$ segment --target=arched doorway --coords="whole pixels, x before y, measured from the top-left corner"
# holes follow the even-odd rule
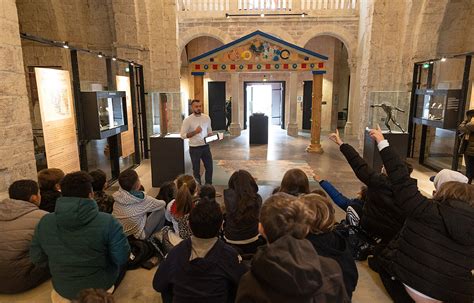
[[[304,48],[315,52],[327,54],[329,58],[326,67],[327,73],[323,80],[322,120],[321,123],[322,130],[327,131],[333,130],[336,128],[344,128],[348,116],[350,81],[350,71],[348,61],[348,50],[342,41],[334,36],[326,35],[312,37],[304,46]],[[310,130],[311,94],[311,77],[303,74],[299,80],[298,96],[302,96],[298,114],[298,125],[304,130]]]
[[[223,41],[210,36],[200,36],[189,41],[182,49],[180,58],[181,62],[180,71],[180,81],[183,103],[183,108],[187,111],[188,100],[194,98],[194,84],[193,79],[191,75],[191,71],[189,61],[190,59],[207,52],[217,48],[223,45]],[[205,87],[207,88],[209,82],[215,80],[214,78],[206,77],[205,82]],[[207,97],[204,101],[204,108],[207,113],[208,111],[208,104]],[[226,81],[225,77],[224,79],[220,79],[220,81]],[[207,93],[203,95],[207,96]]]

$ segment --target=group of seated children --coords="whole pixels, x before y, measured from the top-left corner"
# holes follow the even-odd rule
[[[104,193],[105,179],[103,172],[76,172],[65,175],[59,170],[41,171],[38,176],[40,186],[33,180],[14,181],[9,190],[10,198],[0,202],[0,244],[3,253],[0,261],[1,293],[18,293],[34,287],[52,276],[52,302],[66,302],[78,298],[81,291],[93,288],[113,293],[124,276],[130,253],[129,239],[167,241],[167,255],[161,262],[151,283],[167,302],[349,302],[357,284],[358,274],[351,246],[336,223],[334,205],[327,195],[352,218],[350,224],[356,224],[378,242],[368,265],[378,273],[387,291],[395,302],[472,302],[474,297],[474,282],[472,278],[472,262],[474,254],[474,188],[462,174],[447,170],[439,172],[434,180],[436,190],[432,199],[425,198],[418,190],[416,180],[409,178],[412,168],[400,159],[379,130],[372,130],[370,134],[377,144],[384,164],[381,174],[372,169],[350,145],[343,143],[337,132],[329,137],[337,143],[359,180],[365,185],[356,199],[347,199],[328,181],[320,180],[321,189],[311,191],[307,174],[298,168],[286,171],[280,186],[263,202],[255,178],[243,169],[233,173],[224,192],[224,204],[216,203],[216,190],[211,184],[199,187],[193,176],[181,175],[173,182],[163,184],[156,199],[146,195],[136,172],[132,170],[121,172],[118,181],[120,188],[111,198]],[[48,198],[46,211],[41,210],[43,191]]]

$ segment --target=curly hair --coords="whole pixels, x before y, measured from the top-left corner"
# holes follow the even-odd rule
[[[260,222],[262,225],[267,239],[270,244],[285,235],[290,235],[298,239],[302,239],[305,238],[314,220],[314,212],[300,199],[288,194],[280,192],[272,196],[265,201],[260,212]]]

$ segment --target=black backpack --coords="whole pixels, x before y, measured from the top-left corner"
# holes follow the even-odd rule
[[[151,241],[147,240],[140,240],[133,237],[129,237],[129,244],[131,249],[131,253],[127,265],[127,269],[132,270],[143,267],[150,269],[150,262],[153,257],[159,257],[160,255],[155,247]]]
[[[339,233],[345,237],[349,245],[349,248],[354,259],[360,261],[366,260],[368,256],[373,254],[377,241],[368,235],[360,226],[356,226],[348,224],[345,220],[343,220],[336,225],[336,229]]]

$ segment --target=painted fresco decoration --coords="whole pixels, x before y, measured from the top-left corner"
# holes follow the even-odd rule
[[[324,71],[324,63],[328,58],[325,56],[305,49],[260,31],[255,32],[190,60],[193,72],[245,71],[278,71],[293,70]]]

